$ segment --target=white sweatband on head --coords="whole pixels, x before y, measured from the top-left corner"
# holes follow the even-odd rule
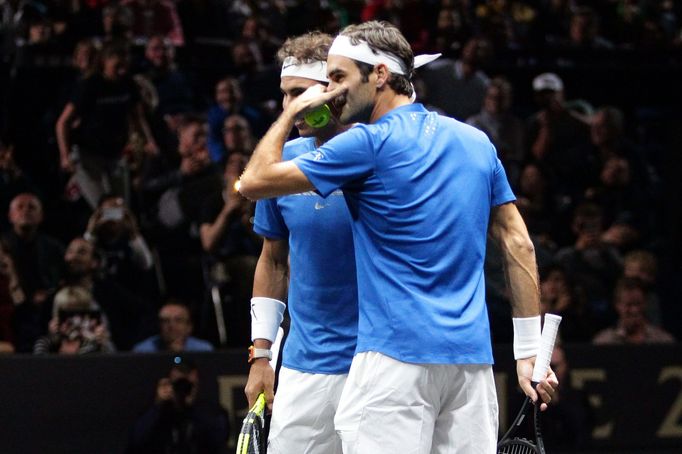
[[[308,63],[300,63],[295,57],[291,56],[285,58],[283,62],[280,77],[292,76],[293,77],[299,77],[314,80],[326,83],[328,82],[327,73],[327,66],[325,61],[316,61]]]
[[[514,331],[513,347],[514,351],[514,356],[515,360],[528,358],[536,356],[540,345],[541,337],[541,318],[538,314],[538,316],[522,318],[512,318]]]
[[[251,340],[260,339],[264,339],[274,343],[277,336],[278,329],[283,320],[283,316],[286,306],[283,302],[276,299],[264,297],[253,297],[251,300]]]
[[[407,75],[408,70],[401,58],[393,54],[377,49],[372,49],[368,43],[360,40],[357,44],[353,44],[348,36],[338,35],[334,40],[328,54],[341,56],[372,65],[383,64],[393,73],[403,75]],[[415,56],[413,66],[416,69],[440,57],[440,54],[427,54]]]

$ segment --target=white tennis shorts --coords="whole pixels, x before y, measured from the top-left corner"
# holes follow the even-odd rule
[[[333,375],[305,373],[282,367],[279,373],[278,389],[275,396],[268,442],[268,454],[342,454],[341,442],[334,428],[334,418],[346,379],[348,374]]]
[[[437,365],[405,363],[376,352],[364,352],[354,357],[335,419],[335,427],[341,438],[344,454],[495,454],[498,428],[498,408],[493,374],[491,365]]]

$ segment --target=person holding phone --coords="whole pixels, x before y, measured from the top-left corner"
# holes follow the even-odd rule
[[[106,320],[89,290],[78,286],[67,286],[58,291],[54,299],[53,316],[48,326],[48,334],[38,339],[33,347],[33,353],[38,355],[53,354],[78,355],[101,352],[106,353],[112,353],[117,350],[110,339],[110,335]]]

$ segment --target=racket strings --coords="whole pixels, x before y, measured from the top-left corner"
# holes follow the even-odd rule
[[[535,446],[529,441],[525,439],[514,439],[498,449],[498,454],[536,454],[539,452]]]

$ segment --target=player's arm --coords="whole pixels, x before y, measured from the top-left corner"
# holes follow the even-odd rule
[[[287,293],[289,272],[288,261],[289,248],[287,240],[278,240],[265,238],[261,254],[257,263],[254,279],[253,297],[251,306],[252,328],[252,337],[254,348],[263,349],[270,349],[275,338],[284,310],[284,301]],[[267,406],[271,409],[274,396],[274,371],[266,357],[252,360],[249,376],[245,390],[250,408],[256,400],[260,392],[265,392]]]
[[[342,87],[326,93],[323,85],[314,85],[289,103],[278,119],[271,127],[256,147],[250,160],[240,180],[239,190],[245,197],[254,200],[313,190],[314,187],[300,169],[292,162],[288,161],[282,162],[282,149],[296,120],[305,111],[319,106],[342,94],[346,89]]]
[[[536,400],[537,396],[531,384],[532,371],[540,340],[541,325],[540,314],[540,297],[537,268],[534,247],[519,211],[512,202],[492,208],[489,235],[497,243],[501,250],[512,309],[514,328],[514,354],[517,361],[517,371],[519,383],[525,394]],[[543,402],[549,402],[558,382],[551,369],[546,379],[541,382],[537,389]]]

